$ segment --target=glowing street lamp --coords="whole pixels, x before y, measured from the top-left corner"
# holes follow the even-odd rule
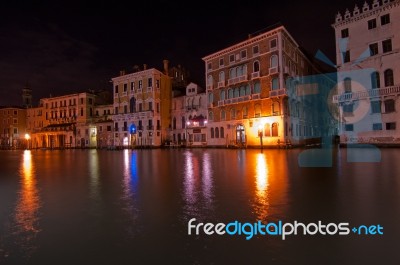
[[[29,149],[29,141],[31,137],[30,136],[27,132],[25,135],[26,145],[26,149]]]

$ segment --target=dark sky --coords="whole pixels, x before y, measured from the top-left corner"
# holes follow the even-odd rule
[[[204,65],[201,58],[235,43],[246,39],[247,35],[281,21],[300,45],[313,54],[320,48],[334,62],[334,33],[331,26],[338,10],[342,12],[347,8],[353,9],[357,2],[360,7],[363,2],[358,0],[320,1],[218,1],[145,1],[79,2],[45,1],[29,3],[18,1],[9,1],[0,7],[0,105],[20,105],[21,90],[28,81],[33,91],[34,103],[40,98],[101,88],[111,89],[110,79],[118,75],[120,69],[130,70],[136,64],[162,69],[162,59],[169,59],[171,65],[181,64],[189,70],[195,82],[204,85]]]

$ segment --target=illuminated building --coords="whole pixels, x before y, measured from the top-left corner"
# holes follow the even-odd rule
[[[302,97],[298,96],[304,87],[306,78],[319,73],[312,62],[306,57],[294,39],[283,26],[276,26],[249,36],[248,39],[204,57],[205,67],[206,89],[208,104],[208,134],[207,141],[209,146],[237,146],[241,147],[254,146],[275,146],[282,143],[299,144],[305,144],[307,139],[320,137],[325,125],[318,122],[318,112],[315,106],[316,101],[306,102]],[[290,88],[293,93],[289,93]]]
[[[172,118],[170,139],[173,144],[192,146],[205,146],[207,143],[207,100],[205,90],[194,83],[191,83],[186,86],[186,90],[184,95],[179,95],[173,98],[172,103]]]
[[[120,72],[120,76],[112,78],[114,98],[113,102],[114,110],[113,122],[114,144],[117,147],[154,147],[161,146],[167,138],[168,130],[171,118],[171,108],[172,86],[171,78],[167,75],[168,71],[168,61],[164,59],[164,73],[154,68],[148,69],[146,64],[141,71],[137,66],[132,73]]]
[[[26,117],[27,111],[25,108],[17,107],[0,107],[0,149],[10,149],[21,148],[26,147],[26,141],[25,137],[26,129]]]
[[[336,58],[338,70],[338,88],[337,93],[332,100],[340,106],[340,137],[341,143],[400,143],[399,117],[397,113],[400,109],[400,101],[398,97],[400,93],[400,56],[399,52],[400,46],[400,38],[398,33],[400,29],[400,0],[392,1],[387,0],[379,1],[375,0],[371,3],[365,2],[360,8],[356,5],[353,11],[346,10],[344,14],[338,13],[334,24],[336,44]]]

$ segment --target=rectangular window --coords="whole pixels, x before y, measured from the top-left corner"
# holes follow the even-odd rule
[[[115,131],[116,131],[120,130],[118,128],[118,122],[115,122]]]
[[[157,79],[156,82],[156,88],[160,88],[160,80]]]
[[[224,66],[224,60],[225,59],[221,58],[219,60],[219,65],[220,67]]]
[[[370,56],[374,56],[374,55],[378,54],[378,43],[374,43],[369,45],[370,52]]]
[[[152,102],[150,102],[148,103],[149,109],[149,110],[153,110],[153,106]]]
[[[347,105],[343,105],[343,111],[346,113],[344,114],[349,114],[353,112],[353,104],[349,104]]]
[[[18,128],[14,128],[14,134],[18,134]]]
[[[115,107],[115,114],[118,114],[118,107]]]
[[[115,94],[119,93],[118,92],[118,85],[116,85],[115,88]]]
[[[389,122],[391,123],[386,123],[386,130],[396,130],[396,123],[394,122]]]
[[[388,14],[381,16],[381,25],[385,25],[390,23],[390,15]]]
[[[142,80],[139,80],[139,89],[142,89]]]
[[[142,110],[142,103],[139,103],[139,112],[143,111]]]
[[[124,114],[127,114],[127,105],[124,105]]]
[[[103,127],[101,126],[99,126],[99,131],[102,132],[103,131]]]
[[[241,59],[243,59],[247,58],[247,50],[242,50],[241,53]]]
[[[253,49],[253,54],[258,54],[259,52],[259,46],[257,45],[258,46],[254,46]]]
[[[376,20],[377,19],[372,19],[368,21],[368,27],[369,31],[371,29],[373,29],[377,27]]]
[[[17,119],[13,119],[13,123],[15,124],[19,123],[17,121]]]
[[[344,38],[348,38],[349,36],[349,30],[347,27],[346,29],[342,29],[341,32],[341,37]]]
[[[372,113],[381,113],[381,102],[379,101],[371,101],[371,109]]]
[[[389,39],[382,42],[383,53],[390,52],[392,51],[392,41],[393,40]]]
[[[231,63],[235,61],[235,56],[233,54],[229,56],[229,62]]]
[[[160,104],[158,103],[156,103],[157,113],[161,112],[160,111]]]
[[[81,117],[82,116],[84,115],[83,108],[81,108],[80,113]]]
[[[111,126],[107,126],[107,131],[111,131]]]
[[[394,112],[395,110],[395,101],[393,99],[389,99],[384,102],[385,106],[385,113],[387,113]]]
[[[354,129],[354,125],[352,124],[346,124],[345,127],[345,131],[353,131]]]
[[[127,92],[127,86],[126,82],[123,86],[123,91],[126,92]]]
[[[275,49],[277,46],[277,39],[272,39],[270,42],[270,49]]]
[[[135,90],[134,89],[134,84],[136,83],[132,82],[131,83],[131,91]]]
[[[380,123],[374,123],[373,126],[373,130],[376,131],[378,130],[382,130],[382,124]]]
[[[81,105],[82,104],[84,104],[84,99],[82,97],[80,100]],[[57,101],[56,103],[56,108],[57,106]]]
[[[343,63],[351,62],[350,61],[350,51],[347,51],[343,53]]]
[[[210,70],[212,69],[212,64],[210,63],[207,64],[207,69]]]
[[[152,82],[152,78],[148,78],[148,87],[152,87],[153,86]]]

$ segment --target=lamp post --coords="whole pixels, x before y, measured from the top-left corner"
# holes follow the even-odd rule
[[[258,127],[258,136],[260,139],[260,146],[262,150],[263,148],[263,129],[261,125]]]
[[[26,144],[26,149],[30,150],[28,149],[30,149],[29,146],[30,135],[27,133],[25,134]]]

